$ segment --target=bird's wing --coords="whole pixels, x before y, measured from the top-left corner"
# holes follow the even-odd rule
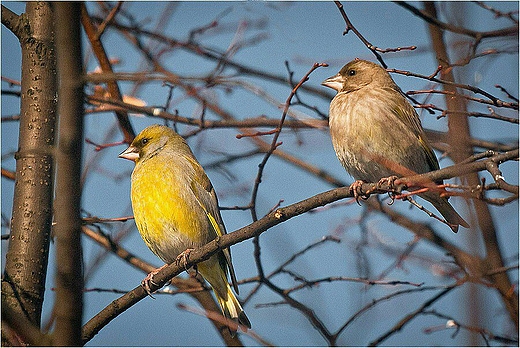
[[[396,95],[395,102],[391,103],[394,112],[398,117],[405,125],[407,129],[411,129],[417,137],[418,136],[424,133],[423,132],[422,126],[418,115],[414,107],[411,105],[406,96],[398,86],[393,87],[395,88],[387,87],[383,87],[384,89],[388,89],[388,92],[393,93],[397,93],[400,95]]]
[[[398,119],[402,121],[407,129],[411,129],[418,140],[421,146],[426,152],[428,164],[431,171],[439,169],[439,164],[437,159],[427,140],[418,115],[415,109],[406,99],[406,97],[403,92],[399,88],[399,92],[404,101],[401,103],[395,103],[393,112],[398,116]]]
[[[215,237],[224,235],[226,232],[218,205],[218,200],[214,189],[209,179],[201,166],[197,161],[190,157],[186,157],[186,158],[196,172],[195,177],[199,179],[191,181],[191,188],[198,203],[205,213],[215,233]],[[225,248],[221,250],[224,257],[224,265],[221,266],[225,269],[225,265],[226,263],[229,270],[232,283],[235,290],[238,295],[238,289],[236,277],[232,263],[231,254],[229,248]]]

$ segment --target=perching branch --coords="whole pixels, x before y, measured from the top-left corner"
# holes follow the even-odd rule
[[[163,269],[154,276],[154,282],[158,285],[151,284],[151,291],[158,290],[173,277],[200,262],[206,260],[220,249],[227,248],[233,245],[260,235],[271,228],[288,220],[314,209],[344,198],[354,197],[349,187],[342,187],[321,193],[299,202],[283,207],[278,208],[263,217],[240,229],[217,238],[209,243],[192,251],[186,265],[174,263]],[[83,329],[83,343],[87,342],[113,319],[139,301],[147,296],[146,290],[139,286],[117,299],[86,323]],[[499,154],[485,160],[460,166],[462,174],[468,170],[484,170],[488,162],[501,163],[505,161],[518,158],[518,150],[503,154]],[[452,173],[456,166],[452,166],[438,171],[401,179],[402,182],[411,182],[418,183],[447,177],[448,173]],[[369,183],[363,184],[362,189],[367,195],[375,193],[388,192],[386,188],[378,188],[378,184]],[[482,265],[465,265],[477,272],[476,276],[482,276],[484,271]],[[457,255],[462,256],[461,251],[457,251],[453,244],[448,250]],[[430,235],[431,241],[438,245],[439,236]],[[458,259],[464,262],[475,258],[468,255]],[[443,246],[445,249],[448,244],[443,241]],[[428,238],[428,235],[420,235],[424,238]]]

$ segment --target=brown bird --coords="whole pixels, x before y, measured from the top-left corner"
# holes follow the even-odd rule
[[[425,173],[439,169],[438,161],[425,136],[418,114],[386,70],[374,63],[365,60],[355,59],[347,64],[335,75],[323,81],[322,85],[333,89],[338,92],[331,102],[329,114],[329,126],[333,145],[337,156],[344,168],[357,180],[377,183],[383,178],[395,176],[400,177]],[[431,190],[418,195],[434,205],[446,220],[453,232],[457,232],[459,225],[468,228],[468,224],[455,210],[448,201],[447,197],[441,196],[439,190]],[[435,184],[443,184],[442,179]]]

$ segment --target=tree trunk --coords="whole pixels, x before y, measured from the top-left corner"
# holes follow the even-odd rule
[[[2,306],[7,306],[16,313],[22,314],[36,325],[40,325],[46,278],[52,217],[53,185],[53,154],[56,113],[56,69],[52,12],[49,3],[35,2],[27,2],[26,13],[18,17],[11,12],[6,14],[13,20],[10,27],[20,41],[22,53],[22,68],[19,147],[16,156],[16,172],[15,187],[9,247],[6,257],[4,278],[2,282]],[[5,338],[3,325],[1,337]]]
[[[56,300],[54,306],[54,312],[56,316],[56,324],[52,342],[60,346],[80,346],[83,305],[83,288],[80,209],[81,205],[81,188],[80,184],[83,134],[83,86],[84,80],[82,62],[80,23],[80,2],[54,2],[56,39],[58,63],[59,89],[59,134],[57,154],[55,233],[56,247]]]

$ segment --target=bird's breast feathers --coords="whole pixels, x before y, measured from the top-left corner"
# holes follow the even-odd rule
[[[210,241],[207,231],[209,227],[206,216],[200,207],[189,185],[191,180],[189,174],[170,165],[161,165],[155,162],[153,157],[145,165],[136,167],[132,175],[132,181],[131,196],[135,222],[142,237],[149,248],[165,262],[173,262],[178,254],[187,249],[201,246]]]
[[[367,88],[347,93],[343,92],[338,93],[331,103],[329,117],[331,137],[337,156],[345,168],[357,179],[372,181],[377,180],[384,176],[394,175],[397,173],[401,176],[407,175],[399,168],[393,168],[396,164],[400,164],[407,168],[413,168],[418,172],[425,172],[431,170],[426,166],[417,166],[417,162],[425,162],[424,158],[426,154],[418,136],[413,132],[407,131],[407,119],[396,117],[399,111],[395,103],[391,102],[392,98],[388,98],[388,93],[398,98],[403,98],[398,92],[387,88]],[[388,102],[376,102],[382,99]]]

